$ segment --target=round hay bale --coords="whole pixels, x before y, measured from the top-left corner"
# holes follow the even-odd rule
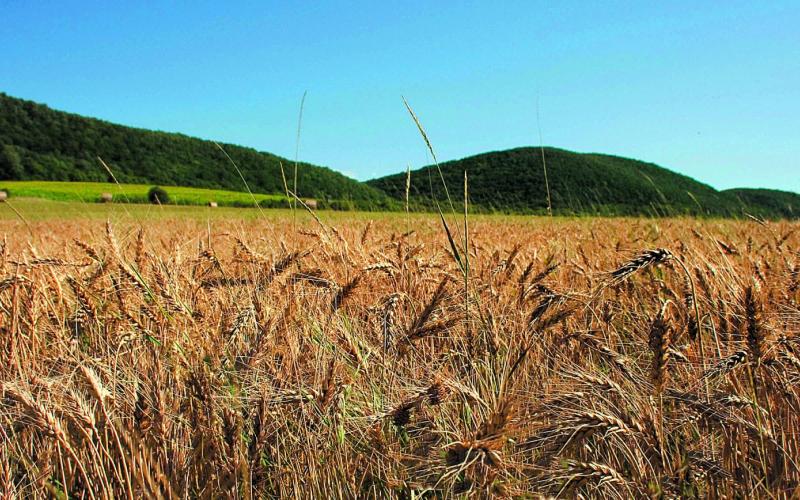
[[[107,192],[103,192],[100,197],[100,198],[101,203],[111,203],[113,199],[113,195],[112,194]]]
[[[216,208],[218,207],[218,203],[215,201],[209,201],[207,205],[212,208]]]
[[[0,202],[5,202],[8,198],[8,194],[6,191],[2,190],[0,190]]]
[[[308,207],[309,208],[313,210],[317,209],[317,200],[315,199],[307,199],[303,201]]]

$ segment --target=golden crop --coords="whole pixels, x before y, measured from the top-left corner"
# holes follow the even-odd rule
[[[800,226],[786,222],[610,219],[474,218],[464,250],[463,228],[453,233],[461,268],[436,217],[359,219],[331,224],[282,216],[267,220],[166,220],[110,224],[94,221],[34,222],[27,231],[20,223],[1,222],[5,240],[0,257],[0,383],[0,495],[24,497],[72,496],[85,498],[344,497],[480,496],[638,498],[797,497],[800,478],[800,340]]]

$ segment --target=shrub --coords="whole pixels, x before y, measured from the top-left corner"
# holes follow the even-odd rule
[[[148,192],[148,199],[150,203],[159,204],[166,204],[170,203],[170,199],[168,193],[162,188],[158,186],[153,186]]]

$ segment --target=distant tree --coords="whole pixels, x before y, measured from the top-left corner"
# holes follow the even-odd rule
[[[148,192],[148,199],[150,203],[157,204],[168,204],[170,201],[168,194],[164,189],[158,186],[153,186]]]
[[[0,150],[0,179],[9,180],[14,180],[22,178],[24,174],[24,170],[20,155],[13,146],[7,144],[2,146],[2,150]]]

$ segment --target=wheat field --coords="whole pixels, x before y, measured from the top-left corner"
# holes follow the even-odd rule
[[[0,495],[4,498],[420,498],[481,497],[536,498],[797,498],[800,493],[800,305],[800,224],[754,220],[479,218],[451,222],[451,244],[437,215],[326,220],[285,214],[253,220],[95,220],[0,222],[0,332],[2,400],[0,414]]]

